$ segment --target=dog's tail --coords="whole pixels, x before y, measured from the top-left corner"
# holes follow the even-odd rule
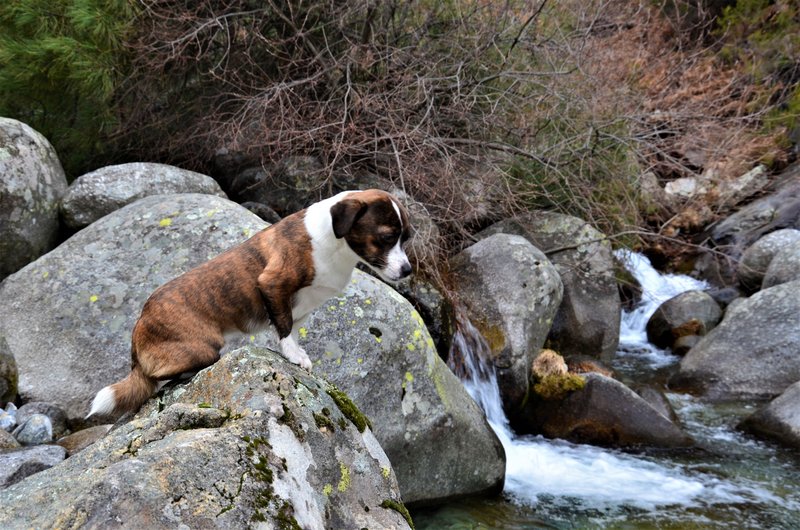
[[[139,365],[135,365],[129,374],[122,380],[100,390],[94,399],[87,418],[95,414],[106,415],[123,412],[133,412],[139,409],[144,402],[152,395],[157,385],[157,380],[144,374]]]

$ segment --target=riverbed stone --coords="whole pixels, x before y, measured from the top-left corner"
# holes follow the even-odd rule
[[[779,396],[747,418],[740,424],[740,428],[764,437],[775,440],[794,448],[800,448],[800,381],[790,386]]]
[[[505,472],[505,457],[503,448],[481,411],[460,382],[439,357],[434,343],[418,311],[398,293],[382,282],[360,271],[355,271],[351,282],[341,296],[330,300],[312,314],[300,330],[300,342],[314,363],[313,373],[321,375],[347,393],[371,421],[376,437],[391,461],[397,476],[404,501],[412,505],[436,503],[455,498],[501,491]]]
[[[225,198],[225,194],[211,177],[198,173],[166,164],[138,162],[103,167],[79,177],[70,185],[61,203],[61,215],[66,225],[72,228],[79,229],[122,207],[146,196],[182,193],[192,193],[209,194]]]
[[[772,232],[763,236],[746,249],[737,268],[737,276],[742,287],[749,292],[755,292],[761,288],[765,274],[771,262],[777,253],[789,245],[800,240],[800,230],[788,228]]]
[[[607,360],[613,357],[618,346],[621,311],[621,301],[617,282],[615,265],[610,243],[603,234],[581,219],[560,213],[539,211],[504,220],[491,226],[477,236],[482,237],[497,233],[517,234],[524,237],[544,253],[557,270],[563,283],[563,297],[547,338],[547,346],[564,355],[590,355]]]
[[[582,389],[573,391],[562,399],[543,399],[532,395],[515,427],[520,432],[543,435],[547,437],[563,439],[578,443],[584,443],[604,446],[625,447],[647,446],[654,447],[686,447],[693,443],[692,439],[671,419],[621,382],[597,373],[583,374],[585,385]]]
[[[35,414],[41,414],[47,416],[50,420],[53,432],[53,439],[59,438],[65,434],[68,429],[68,425],[66,413],[56,404],[47,402],[28,402],[20,407],[17,412],[17,421],[20,425],[26,422],[28,418]]]
[[[233,351],[183,385],[174,386],[147,402],[132,420],[117,427],[99,441],[55,467],[0,491],[0,528],[109,527],[121,524],[131,528],[297,528],[319,530],[326,528],[410,528],[402,514],[399,488],[388,458],[352,403],[320,378],[284,360],[281,355],[251,346]]]
[[[502,400],[507,411],[512,412],[522,405],[528,393],[530,371],[534,357],[542,348],[562,299],[563,285],[556,269],[542,252],[521,236],[499,233],[484,238],[450,259],[450,271],[454,284],[459,285],[459,301],[465,306],[468,317],[488,342],[496,372]]]
[[[0,453],[1,453],[9,449],[15,449],[21,447],[21,445],[13,436],[10,432],[4,429],[0,428]]]
[[[5,488],[17,483],[30,476],[52,467],[65,459],[65,451],[62,447],[49,445],[40,445],[8,452],[0,453],[0,488]],[[0,513],[13,509],[10,505],[3,505],[4,509]],[[12,526],[3,526],[7,528],[12,528]],[[0,519],[4,518],[0,514]]]
[[[19,372],[19,393],[24,401],[46,401],[58,404],[64,409],[70,421],[81,421],[88,412],[89,403],[97,391],[127,375],[130,368],[130,343],[131,331],[145,301],[158,286],[243,241],[268,225],[240,206],[218,196],[201,194],[152,195],[115,211],[77,233],[57,248],[8,278],[0,286],[0,334],[6,338],[9,352],[15,357]],[[270,334],[255,336],[256,342],[273,344]],[[57,370],[53,364],[54,352],[58,353]]]
[[[695,392],[714,400],[748,399],[771,398],[780,394],[790,385],[800,380],[800,332],[800,281],[794,281],[763,290],[730,306],[721,322],[697,344],[682,359],[678,373],[669,379],[670,388]]]
[[[769,265],[763,278],[762,289],[764,289],[796,280],[800,280],[800,240],[787,245],[775,254]]]
[[[77,453],[104,437],[112,427],[111,423],[89,427],[63,437],[57,440],[57,445],[65,448],[67,452],[67,456],[71,456]]]
[[[23,420],[20,420],[17,426],[12,433],[15,438],[23,445],[35,445],[47,443],[53,440],[53,428],[52,423],[49,417],[43,414],[36,413],[30,415]]]
[[[672,348],[677,340],[686,336],[702,336],[715,327],[722,317],[722,311],[716,301],[708,294],[702,291],[693,290],[687,291],[667,300],[661,304],[647,322],[646,329],[648,340],[660,348]]]
[[[67,189],[66,177],[53,147],[42,135],[24,123],[12,119],[0,117],[0,206],[0,281],[53,248],[57,244],[59,230],[58,207],[59,201]]]

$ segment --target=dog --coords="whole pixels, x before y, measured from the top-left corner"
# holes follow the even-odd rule
[[[408,211],[395,197],[384,191],[372,189],[364,191],[346,191],[301,210],[264,229],[246,241],[159,287],[147,300],[132,332],[131,371],[124,379],[99,391],[92,403],[89,416],[135,412],[154,392],[160,382],[208,367],[218,360],[227,335],[252,334],[271,324],[277,329],[282,356],[309,371],[313,365],[306,353],[297,343],[297,331],[308,314],[326,300],[341,293],[349,282],[355,266],[362,261],[387,281],[395,282],[409,275],[412,268],[403,247],[411,232]]]

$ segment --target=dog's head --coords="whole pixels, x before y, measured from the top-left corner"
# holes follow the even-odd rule
[[[409,237],[411,228],[407,211],[403,205],[389,193],[379,190],[367,190],[347,194],[339,201],[331,207],[332,224],[335,237],[339,239],[344,238],[351,249],[369,266],[388,281],[397,281],[411,274],[412,268],[402,246]]]

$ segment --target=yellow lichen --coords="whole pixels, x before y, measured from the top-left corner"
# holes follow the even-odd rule
[[[89,299],[89,300],[91,303],[95,303],[98,299],[98,296],[96,295],[91,295]]]
[[[339,492],[345,492],[349,488],[350,484],[350,472],[349,468],[342,463],[340,463],[340,468],[341,478],[337,487]]]
[[[386,479],[388,479],[390,475],[391,471],[391,469],[387,466],[383,466],[381,470],[382,474],[382,476]]]
[[[159,225],[162,227],[167,227],[171,225],[172,223],[172,219],[168,217],[160,220]]]
[[[322,490],[324,495],[327,496],[328,496],[332,493],[333,489],[333,487],[330,483],[326,483]]]

